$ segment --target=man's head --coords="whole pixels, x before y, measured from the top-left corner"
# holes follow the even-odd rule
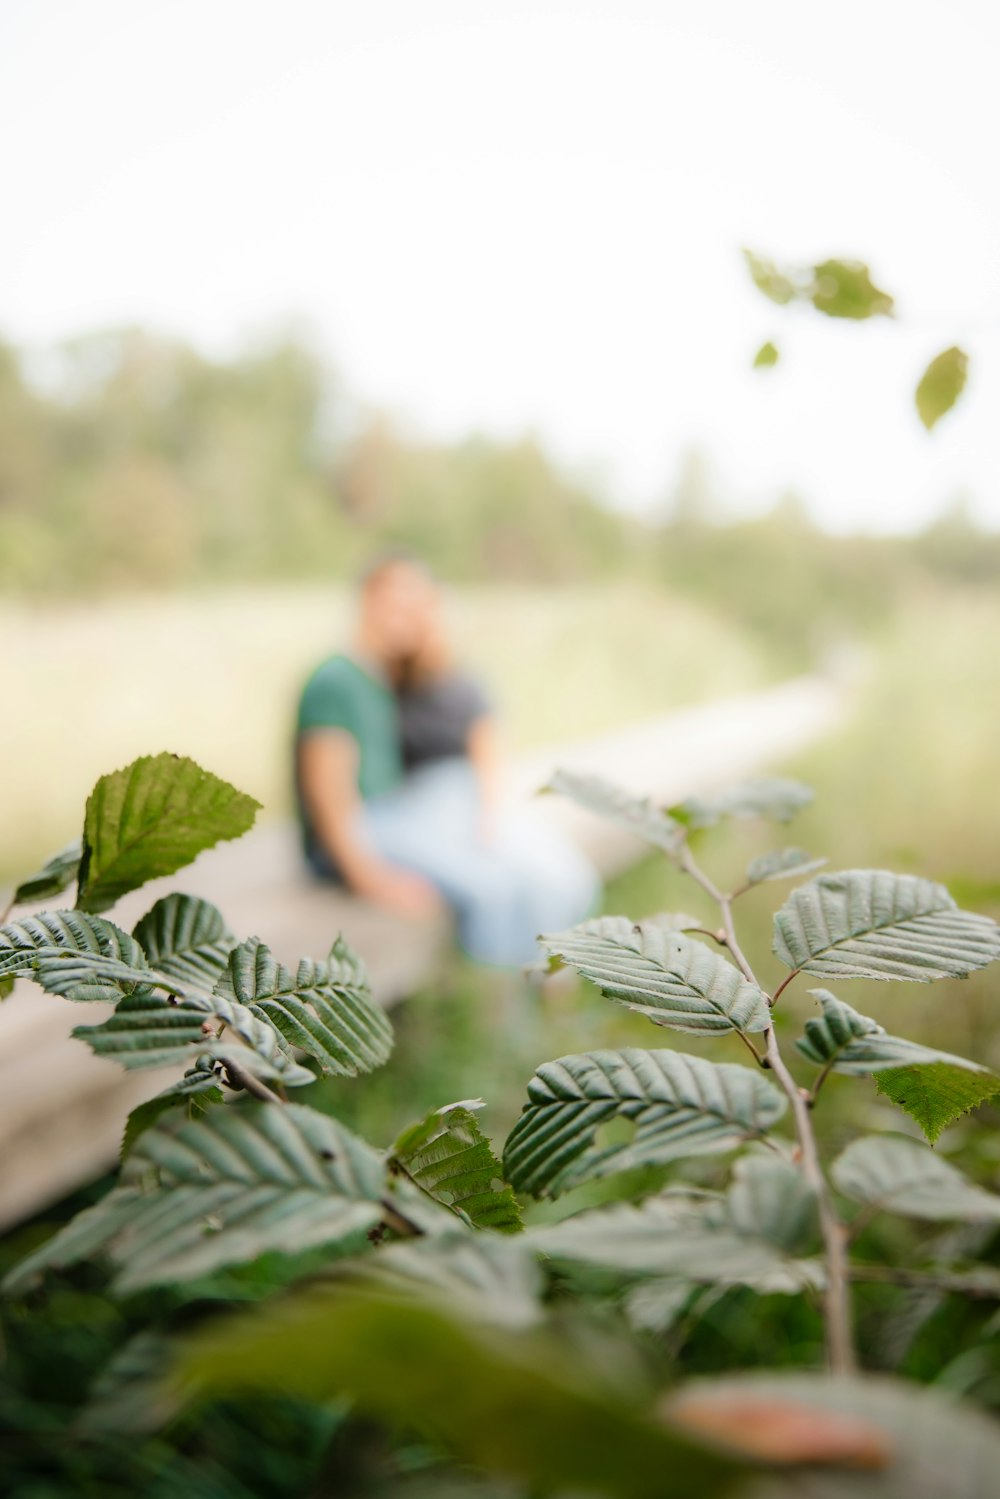
[[[390,670],[411,659],[419,650],[436,607],[437,589],[428,569],[415,557],[401,551],[382,554],[366,570],[361,580],[360,617],[361,642],[365,650]]]

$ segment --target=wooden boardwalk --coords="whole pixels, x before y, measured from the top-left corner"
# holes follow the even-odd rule
[[[36,1211],[107,1168],[114,1160],[126,1112],[167,1085],[177,1069],[126,1073],[70,1037],[72,1026],[103,1019],[103,1006],[76,1006],[21,982],[0,1008],[0,1230]],[[449,943],[446,924],[417,923],[387,914],[306,878],[292,825],[272,821],[238,841],[210,851],[172,880],[154,882],[124,899],[110,915],[126,929],[160,896],[177,887],[217,903],[237,936],[258,935],[288,964],[305,955],[322,956],[339,930],[367,961],[377,996],[388,1005],[433,980]],[[844,713],[844,688],[822,677],[802,677],[764,691],[689,708],[626,729],[523,758],[512,767],[509,794],[519,800],[543,787],[557,766],[600,774],[630,790],[670,803],[692,792],[704,792],[769,768],[825,734]],[[621,872],[641,854],[642,844],[630,835],[555,797],[538,801],[539,814],[556,819],[588,851],[605,877]]]

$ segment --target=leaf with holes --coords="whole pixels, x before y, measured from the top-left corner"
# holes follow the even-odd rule
[[[634,924],[625,917],[609,916],[589,921],[564,933],[543,936],[540,940],[547,951],[597,985],[603,994],[650,1018],[654,1023],[697,1035],[722,1035],[734,1031],[761,1032],[771,1023],[767,998],[755,984],[747,982],[736,967],[703,944],[656,922]]]
[[[677,855],[684,838],[684,829],[674,818],[647,798],[638,798],[597,776],[581,775],[564,770],[557,770],[546,790],[567,796],[588,811],[610,820],[671,855]]]
[[[80,840],[76,840],[47,861],[39,871],[20,883],[15,890],[13,901],[14,905],[49,899],[63,892],[78,876],[82,847]]]
[[[962,1172],[927,1147],[902,1135],[868,1136],[852,1142],[833,1164],[832,1175],[836,1187],[846,1196],[869,1207],[906,1216],[932,1220],[968,1219],[975,1221],[994,1221],[1000,1219],[1000,1197],[975,1185]]]
[[[788,847],[783,849],[768,852],[752,860],[747,870],[747,884],[751,885],[789,878],[799,878],[816,871],[827,863],[826,857],[815,858],[799,848]]]
[[[431,1112],[426,1118],[404,1130],[389,1151],[389,1169],[404,1173],[436,1200],[450,1206],[478,1228],[491,1228],[506,1232],[517,1232],[521,1227],[521,1215],[512,1189],[504,1183],[501,1166],[474,1112],[483,1105],[480,1100],[450,1104]]]
[[[825,977],[929,982],[936,979],[962,977],[1000,957],[1000,928],[987,917],[960,910],[944,886],[916,877],[868,869],[825,875],[795,890],[774,918],[773,952],[790,968]]]
[[[260,804],[187,758],[167,753],[139,758],[123,769],[100,778],[87,801],[77,907],[95,913],[113,905],[121,896],[152,879],[171,874],[220,841],[240,837],[252,824]]]
[[[802,783],[785,778],[758,778],[743,782],[714,795],[689,797],[670,810],[671,815],[690,828],[699,829],[714,826],[725,817],[740,819],[759,817],[786,823],[814,799],[814,792]]]
[[[220,912],[210,902],[196,897],[174,893],[159,900],[135,926],[133,933],[152,967],[185,985],[211,989],[227,968],[229,953],[236,944]]]
[[[585,1180],[704,1153],[729,1150],[747,1140],[762,1136],[785,1112],[785,1097],[755,1070],[732,1064],[717,1064],[675,1052],[630,1049],[567,1056],[540,1067],[528,1087],[529,1100],[507,1142],[504,1157],[505,1178],[518,1190],[552,1197]],[[633,1125],[633,1139],[602,1146],[597,1141],[598,1129],[616,1118]]]
[[[154,981],[137,941],[108,920],[73,910],[42,913],[0,926],[0,979],[9,975],[29,977],[47,991],[78,1001],[117,1001]]]
[[[332,1119],[305,1107],[251,1103],[210,1109],[200,1121],[187,1118],[185,1111],[169,1114],[141,1135],[122,1167],[120,1182],[98,1205],[83,1212],[12,1271],[6,1282],[7,1290],[24,1290],[45,1270],[62,1268],[98,1253],[109,1253],[117,1271],[113,1289],[120,1294],[175,1280],[188,1280],[229,1264],[249,1261],[270,1250],[293,1253],[326,1243],[359,1250],[383,1215],[381,1200],[386,1191],[385,1164],[381,1155]]]
[[[295,975],[275,960],[268,947],[252,937],[231,952],[227,972],[220,980],[215,993],[231,995],[274,1028],[288,1045],[298,1048],[318,1060],[324,1072],[351,1076],[370,1071],[384,1063],[392,1051],[393,1031],[385,1012],[373,1001],[363,965],[339,937],[326,961],[301,960]]]

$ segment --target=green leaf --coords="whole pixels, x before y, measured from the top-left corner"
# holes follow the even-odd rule
[[[599,986],[603,994],[650,1018],[654,1023],[699,1036],[766,1030],[771,1021],[767,998],[757,986],[747,982],[737,968],[703,944],[655,922],[634,924],[625,917],[608,916],[589,921],[564,933],[543,936],[540,940],[547,951]]]
[[[757,778],[744,782],[711,796],[692,796],[670,810],[671,814],[692,829],[712,827],[726,816],[741,819],[760,817],[786,823],[814,800],[814,792],[802,783],[785,778]]]
[[[779,270],[775,263],[744,248],[743,254],[752,279],[759,290],[770,300],[779,305],[787,305],[800,295],[800,289],[788,274]]]
[[[774,954],[790,968],[832,978],[898,979],[919,982],[964,976],[1000,957],[1000,928],[987,917],[959,910],[945,887],[917,877],[870,870],[857,870],[822,876],[794,891],[774,919]]]
[[[371,1071],[386,1062],[393,1045],[393,1029],[385,1012],[372,1000],[367,976],[359,958],[338,937],[326,962],[301,959],[294,977],[256,937],[239,945],[229,956],[228,971],[220,980],[215,993],[222,996],[231,995],[274,1028],[287,1043],[315,1058],[326,1073],[352,1076]]]
[[[637,798],[599,777],[579,775],[565,770],[557,770],[546,790],[567,796],[590,812],[608,819],[671,855],[676,855],[684,839],[684,830],[670,815],[647,798]]]
[[[430,1442],[484,1471],[506,1474],[527,1484],[533,1493],[598,1493],[610,1499],[663,1499],[667,1473],[670,1499],[712,1499],[730,1492],[740,1469],[731,1459],[645,1417],[618,1343],[567,1357],[566,1339],[539,1329],[507,1329],[469,1321],[431,1302],[344,1288],[334,1292],[308,1291],[193,1333],[182,1346],[174,1366],[174,1379],[189,1396],[283,1393],[314,1400],[349,1397],[357,1408],[392,1426],[423,1433]]]
[[[737,1162],[732,1182],[724,1198],[667,1196],[635,1206],[620,1204],[580,1214],[553,1225],[526,1231],[527,1243],[560,1261],[582,1261],[628,1275],[680,1280],[684,1284],[741,1284],[766,1293],[798,1294],[822,1283],[822,1269],[816,1262],[800,1258],[803,1250],[814,1247],[817,1234],[817,1199],[795,1166],[779,1159],[748,1156]]]
[[[875,1073],[876,1089],[917,1121],[928,1140],[934,1143],[944,1129],[956,1119],[1000,1092],[1000,1076],[958,1059],[921,1065],[901,1066],[894,1070]]]
[[[206,900],[184,894],[171,894],[156,902],[134,928],[133,935],[142,947],[151,966],[186,986],[211,988],[226,970],[229,954],[235,943],[220,912]]]
[[[140,947],[133,938],[106,919],[74,911],[42,912],[0,927],[0,976],[29,976],[45,990],[78,1001],[116,1001],[155,981]]]
[[[475,1111],[483,1105],[480,1100],[449,1104],[430,1113],[426,1118],[404,1130],[389,1151],[389,1170],[404,1173],[436,1200],[453,1208],[477,1228],[492,1228],[506,1233],[519,1231],[522,1218],[512,1189],[503,1182],[502,1168],[486,1135],[482,1132]]]
[[[535,1255],[521,1240],[485,1233],[473,1234],[457,1226],[450,1232],[392,1243],[374,1255],[368,1254],[359,1261],[343,1261],[333,1269],[337,1279],[348,1278],[386,1293],[419,1294],[466,1318],[511,1327],[530,1326],[541,1321],[543,1280]]]
[[[780,356],[778,348],[772,341],[766,341],[757,351],[752,362],[752,368],[757,369],[765,369],[774,367],[779,361]]]
[[[302,1106],[250,1103],[209,1109],[202,1119],[190,1120],[185,1109],[169,1113],[141,1135],[122,1167],[120,1182],[100,1203],[80,1214],[13,1271],[5,1283],[8,1290],[24,1290],[43,1270],[64,1267],[103,1250],[109,1253],[118,1270],[113,1289],[121,1294],[170,1281],[191,1279],[226,1265],[251,1260],[268,1250],[294,1253],[326,1243],[360,1247],[384,1214],[380,1203],[386,1189],[385,1165],[381,1155],[330,1118]]]
[[[833,1164],[832,1173],[833,1182],[844,1195],[867,1206],[901,1215],[931,1220],[967,1219],[977,1221],[1000,1220],[1000,1197],[975,1185],[960,1171],[926,1146],[903,1136],[883,1135],[866,1137],[852,1142]]]
[[[993,1076],[977,1063],[920,1045],[907,1039],[890,1035],[874,1020],[861,1014],[825,989],[811,990],[822,1010],[822,1017],[806,1020],[805,1035],[796,1042],[797,1049],[814,1064],[851,1075],[862,1076],[893,1068],[910,1068],[915,1064],[946,1063],[969,1072]],[[993,1091],[1000,1090],[1000,1078],[993,1078]]]
[[[0,979],[0,1000],[5,999],[13,991],[15,980],[13,976],[7,976]]]
[[[815,858],[795,846],[768,852],[753,859],[747,869],[747,883],[751,885],[788,878],[798,878],[814,872],[825,865],[827,861],[825,857]]]
[[[87,802],[77,907],[93,913],[113,905],[121,896],[152,879],[171,874],[220,841],[239,837],[250,828],[260,804],[187,758],[167,753],[139,758],[123,769],[100,778]]]
[[[188,1119],[199,1118],[210,1106],[223,1102],[223,1094],[217,1075],[211,1067],[193,1069],[181,1079],[159,1094],[137,1106],[128,1116],[120,1150],[122,1161],[128,1155],[141,1135],[157,1121],[162,1114],[176,1107],[181,1102],[186,1102]]]
[[[13,899],[14,905],[52,898],[65,890],[78,876],[82,847],[80,840],[76,840],[54,856],[36,873],[17,886]]]
[[[671,1051],[629,1049],[563,1057],[540,1067],[528,1087],[529,1100],[507,1142],[504,1158],[505,1176],[517,1190],[553,1196],[588,1179],[698,1154],[728,1150],[765,1132],[783,1115],[786,1105],[783,1095],[756,1071],[733,1064],[717,1064]],[[631,1140],[601,1146],[596,1139],[599,1127],[618,1117],[629,1122],[635,1131]]]
[[[813,283],[808,295],[815,309],[829,317],[862,320],[875,316],[893,316],[893,297],[874,286],[868,266],[857,260],[829,259],[815,266],[813,272]]]
[[[201,1056],[244,1068],[260,1078],[275,1079],[289,1086],[305,1086],[316,1080],[312,1072],[296,1063],[281,1044],[281,1037],[267,1019],[226,996],[187,996],[181,1000],[161,996],[145,989],[121,1001],[112,1017],[99,1025],[75,1027],[72,1035],[86,1042],[97,1055],[117,1062],[129,1070],[178,1064],[191,1065]],[[223,1025],[223,1034],[206,1033],[206,1026]]]
[[[959,348],[954,346],[939,354],[931,361],[916,387],[915,402],[918,414],[925,428],[929,431],[955,405],[966,385],[968,369],[968,356]]]

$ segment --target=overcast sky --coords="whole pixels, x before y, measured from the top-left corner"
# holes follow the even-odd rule
[[[596,469],[625,503],[640,505],[665,490],[686,447],[703,446],[734,503],[751,510],[791,487],[831,526],[888,529],[918,524],[962,490],[992,524],[1000,525],[1000,9],[993,0],[826,0],[572,0],[280,0],[0,0],[0,334],[32,346],[107,324],[140,322],[222,352],[290,318],[308,328],[360,398],[392,409],[427,434],[538,432],[563,458]],[[769,306],[752,287],[738,255],[743,244],[791,261],[856,254],[897,299],[900,322],[850,326]],[[972,358],[967,400],[928,437],[913,412],[912,387],[929,357],[959,340]],[[774,372],[751,374],[754,349],[772,335],[784,354]]]

